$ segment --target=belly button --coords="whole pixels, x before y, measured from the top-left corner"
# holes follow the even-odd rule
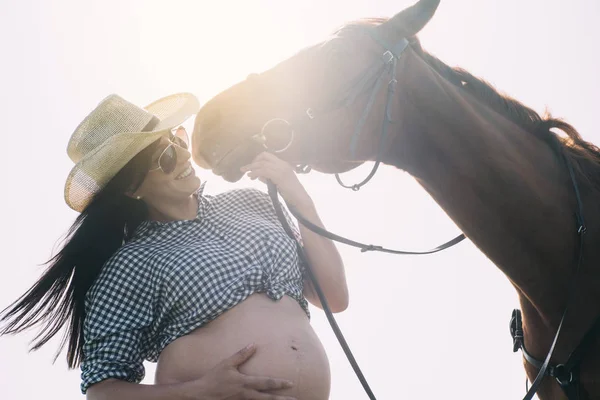
[[[292,346],[291,346],[291,350],[292,349],[295,351],[299,350],[296,348],[298,347]]]

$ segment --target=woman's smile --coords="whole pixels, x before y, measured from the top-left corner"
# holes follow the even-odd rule
[[[195,172],[190,163],[186,169],[175,177],[175,180],[181,180],[193,175],[195,175]]]

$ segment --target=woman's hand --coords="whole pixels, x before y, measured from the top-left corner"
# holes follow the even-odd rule
[[[269,152],[262,152],[249,164],[239,169],[243,172],[248,172],[247,176],[254,180],[258,178],[261,181],[265,183],[269,180],[275,184],[279,192],[288,205],[293,206],[300,211],[313,208],[313,203],[311,198],[299,180],[291,165]]]
[[[255,345],[250,345],[223,361],[204,375],[200,379],[184,383],[183,399],[196,400],[297,400],[292,397],[273,394],[268,392],[284,389],[288,389],[293,386],[292,382],[281,379],[246,375],[239,372],[238,367],[243,364],[255,353],[256,349]]]
[[[348,306],[348,291],[343,263],[337,249],[332,241],[311,231],[303,225],[300,225],[301,240],[313,272],[321,286],[332,312],[343,312]],[[271,153],[263,152],[256,157],[252,163],[241,168],[241,172],[248,172],[248,176],[252,179],[258,179],[264,182],[271,180],[277,187],[279,192],[289,206],[293,206],[304,218],[319,227],[325,229],[310,197],[300,182],[291,166]],[[319,307],[323,307],[309,279],[306,279],[304,287],[304,294],[311,303]]]

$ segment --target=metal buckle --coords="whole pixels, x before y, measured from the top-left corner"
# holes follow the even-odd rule
[[[261,144],[265,149],[273,153],[281,153],[287,150],[292,144],[294,140],[295,133],[290,122],[282,118],[273,118],[265,123],[262,128],[260,133],[252,136],[252,139]],[[269,125],[278,122],[284,123],[290,130],[290,138],[287,144],[281,148],[277,149],[272,149],[267,146],[267,138],[265,134],[265,130]]]
[[[521,348],[523,341],[524,336],[523,335],[521,315],[521,311],[518,309],[514,309],[511,316],[510,325],[510,332],[513,339],[513,352],[517,352]]]
[[[387,51],[383,53],[384,61],[386,64],[390,64],[393,60],[395,57],[393,53],[389,50],[387,50]],[[384,58],[388,57],[387,58],[387,59]]]
[[[566,386],[572,383],[573,383],[574,379],[573,371],[572,370],[567,373],[569,374],[566,374],[566,368],[564,364],[557,364],[553,369],[553,375],[558,382],[561,386]]]
[[[296,165],[294,169],[295,169],[295,172],[301,174],[305,174],[309,173],[312,169],[312,168],[310,165],[306,164],[299,164],[301,165]]]
[[[375,245],[368,245],[362,248],[361,247],[361,252],[376,251],[380,250],[384,247],[376,245]]]

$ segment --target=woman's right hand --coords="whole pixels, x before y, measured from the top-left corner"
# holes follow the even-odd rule
[[[245,375],[238,371],[238,367],[245,363],[256,351],[255,345],[250,345],[224,360],[197,380],[184,383],[185,398],[191,400],[297,400],[293,397],[278,395],[271,393],[272,391],[291,388],[293,383],[283,379]]]

